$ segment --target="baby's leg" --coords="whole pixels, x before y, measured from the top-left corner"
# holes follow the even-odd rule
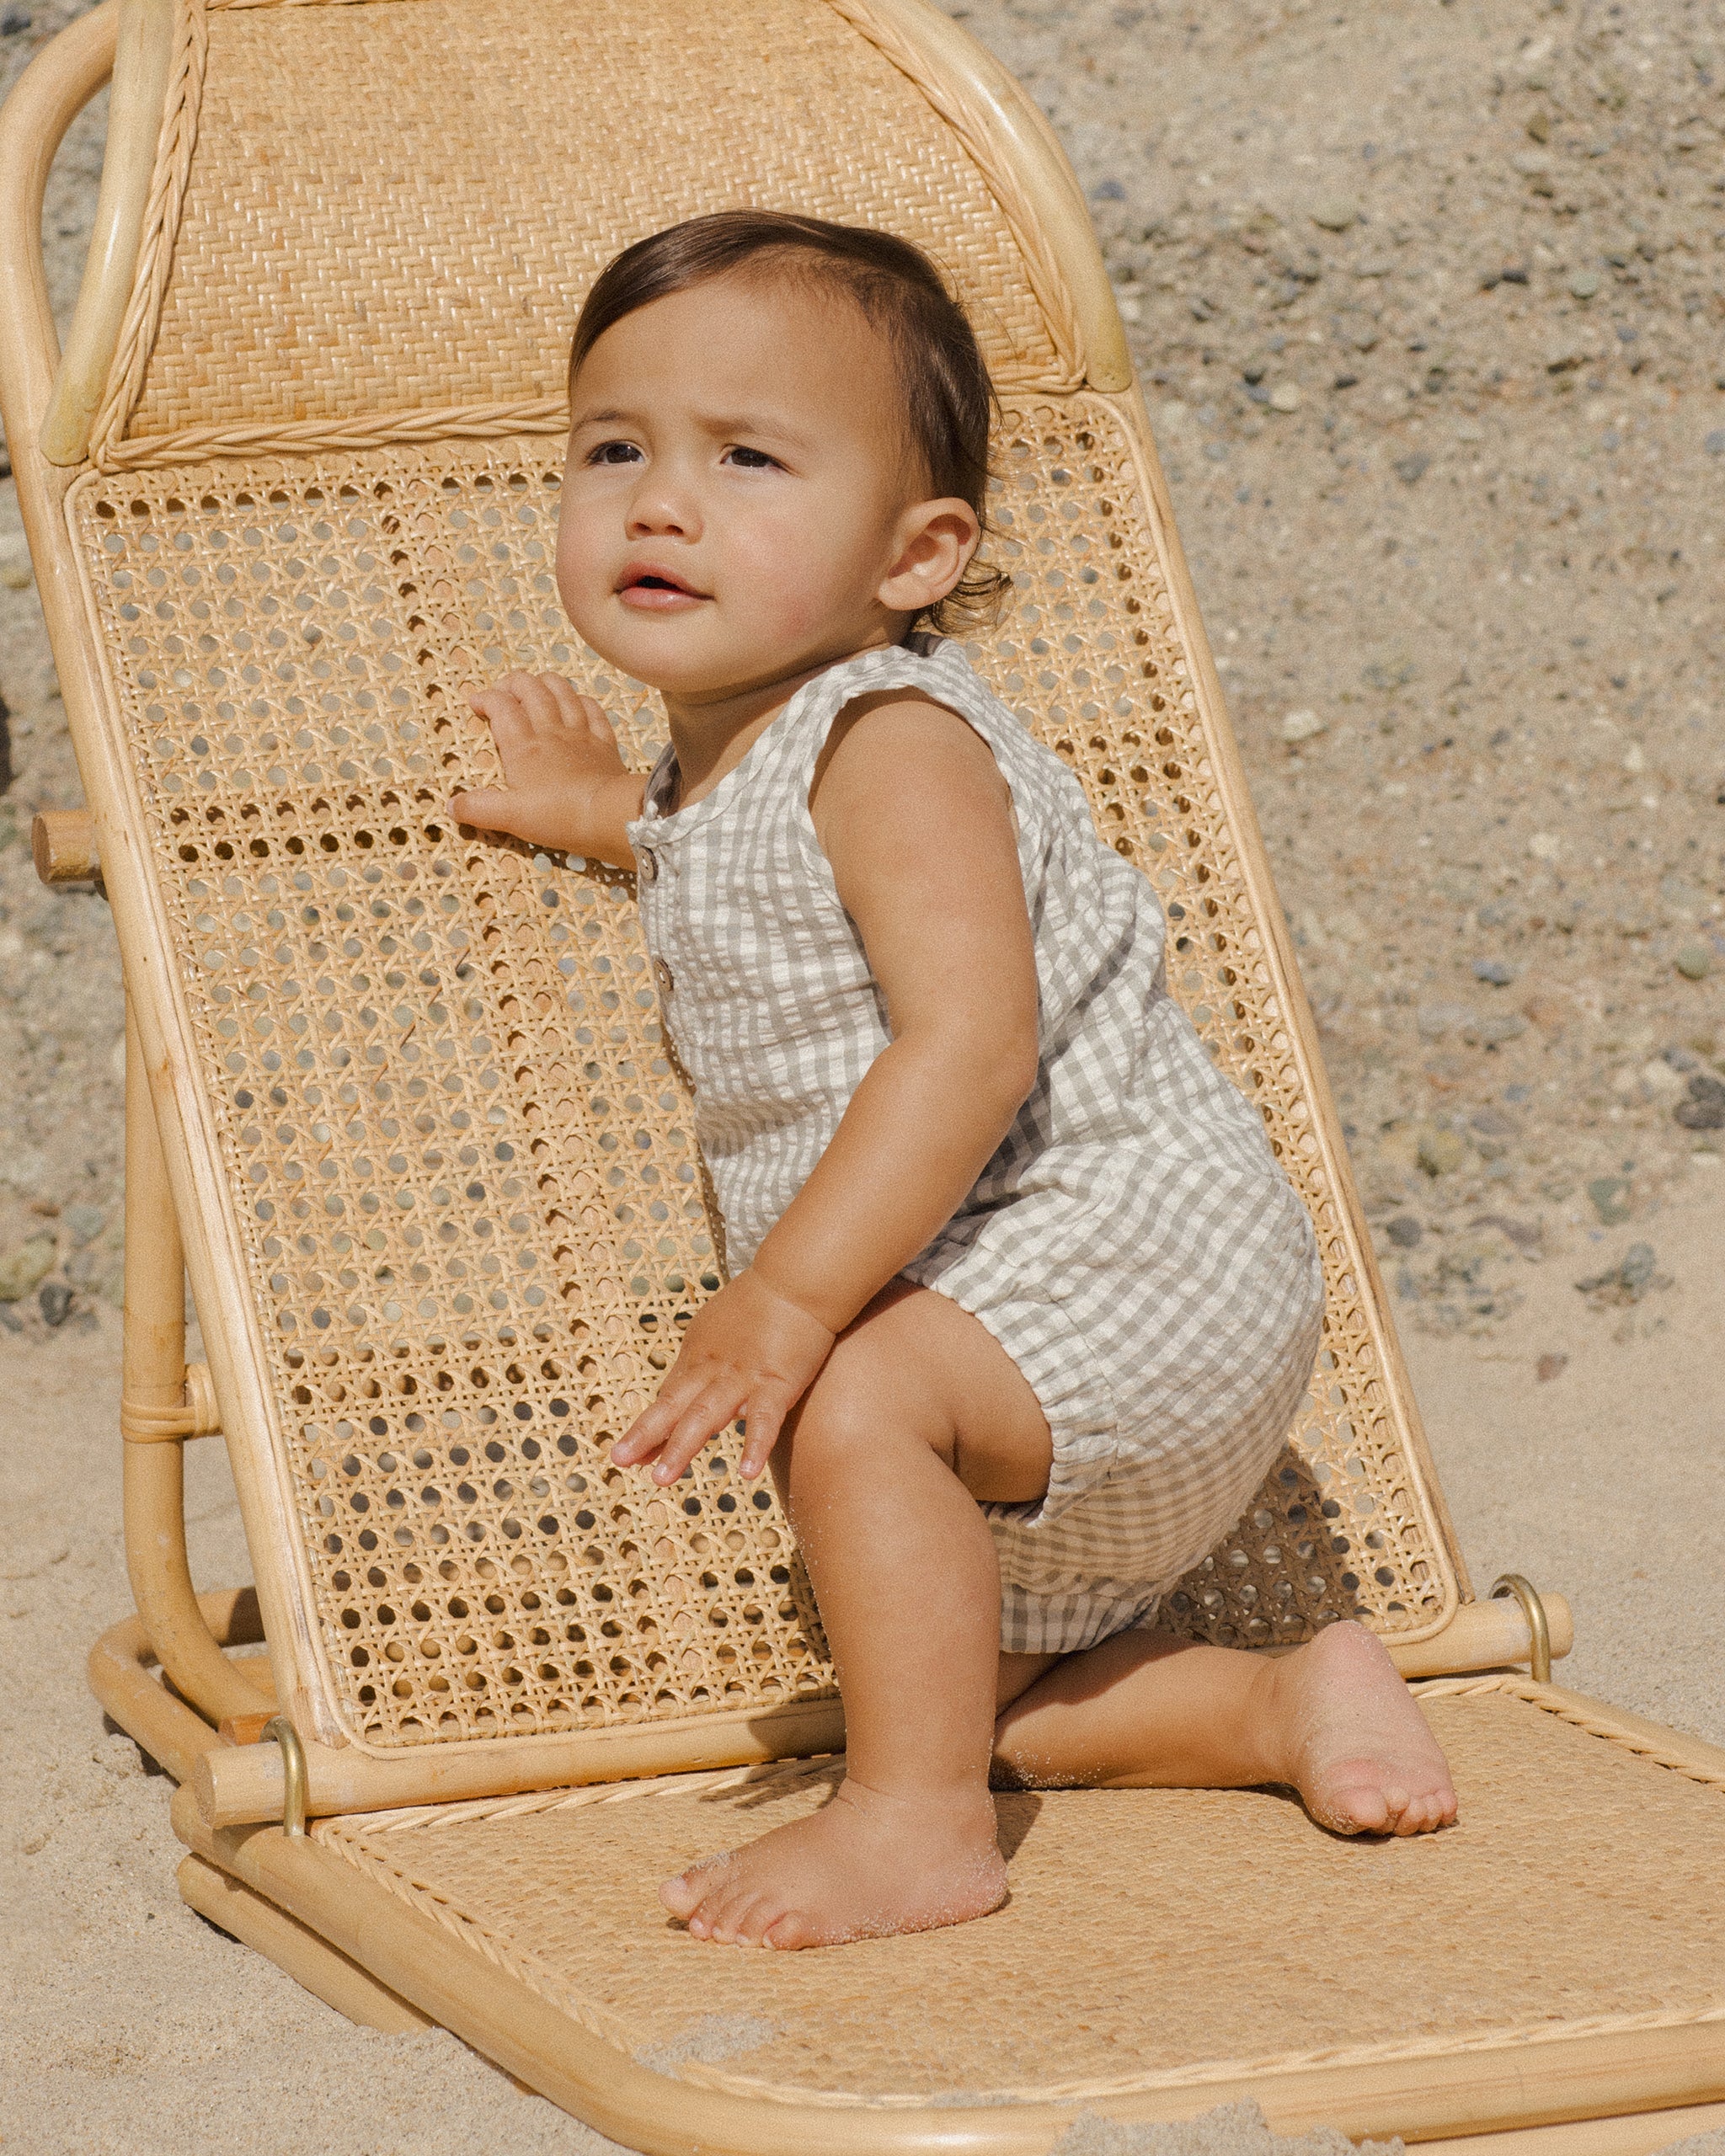
[[[1026,1785],[1228,1787],[1280,1783],[1295,1788],[1315,1820],[1338,1833],[1420,1833],[1450,1823],[1456,1816],[1455,1794],[1441,1750],[1380,1641],[1356,1623],[1337,1623],[1288,1656],[1266,1657],[1180,1640],[1152,1631],[1128,1631],[1049,1666],[1026,1657],[1007,1657],[1007,1689],[1013,1689],[1012,1662],[1024,1686],[1001,1715],[996,1736],[997,1777]]]
[[[697,1935],[727,1942],[798,1947],[958,1923],[993,1909],[1007,1891],[988,1784],[999,1666],[1000,1572],[978,1499],[1028,1502],[1045,1491],[1052,1454],[1049,1429],[1034,1395],[1009,1357],[982,1325],[939,1294],[897,1282],[884,1291],[842,1337],[781,1439],[773,1463],[814,1584],[843,1692],[846,1730],[846,1780],[823,1811],[666,1882],[662,1898]]]

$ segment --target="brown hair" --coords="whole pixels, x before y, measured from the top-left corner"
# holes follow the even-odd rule
[[[891,346],[900,376],[907,435],[933,495],[966,500],[985,530],[989,439],[996,399],[971,325],[930,259],[912,243],[889,233],[782,212],[734,209],[686,221],[636,243],[617,255],[596,279],[582,307],[574,334],[569,372],[570,387],[582,363],[605,331],[646,305],[713,279],[747,270],[804,275],[847,296]],[[974,557],[953,592],[917,616],[916,624],[944,634],[991,621],[1009,579]]]

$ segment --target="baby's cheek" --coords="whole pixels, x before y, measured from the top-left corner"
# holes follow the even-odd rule
[[[740,596],[761,635],[777,645],[798,645],[830,630],[836,614],[846,612],[856,602],[854,573],[820,542],[820,535],[804,527],[774,536],[772,544],[750,548],[738,565],[740,573],[732,589]]]
[[[566,518],[559,527],[555,567],[558,589],[564,610],[578,630],[592,619],[611,589],[606,551],[590,522]]]

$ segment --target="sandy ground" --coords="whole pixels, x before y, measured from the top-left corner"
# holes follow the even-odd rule
[[[145,1771],[130,1740],[107,1734],[81,1677],[88,1643],[129,1606],[118,1528],[117,1321],[105,1316],[88,1336],[0,1341],[16,1514],[0,1564],[0,1609],[11,1678],[0,1712],[0,1896],[12,1919],[0,2146],[38,2155],[221,2156],[242,2147],[271,2156],[437,2156],[478,2145],[511,2152],[593,2152],[611,2146],[510,2082],[446,2036],[387,2038],[355,2029],[178,1903],[165,1780]],[[1559,1679],[1725,1743],[1725,1564],[1721,1564],[1719,1431],[1715,1374],[1725,1353],[1725,1206],[1673,1205],[1655,1221],[1664,1285],[1627,1308],[1597,1307],[1574,1287],[1619,1251],[1585,1241],[1530,1268],[1525,1301],[1490,1339],[1412,1336],[1414,1379],[1464,1550],[1482,1588],[1509,1568],[1573,1598],[1578,1641]],[[190,1449],[193,1562],[211,1585],[248,1576],[238,1517],[219,1447]],[[1066,2156],[1274,2156],[1261,2127],[1231,2113],[1194,2137],[1098,2132]],[[1567,1358],[1557,1378],[1539,1378],[1541,1358]],[[1706,2156],[1725,2156],[1725,2132],[1705,2136]]]
[[[1725,1557],[1716,1375],[1725,1340],[1724,750],[1718,738],[1725,649],[1717,632],[1725,410],[1725,0],[1217,0],[1210,7],[979,0],[958,13],[1030,83],[1071,149],[1104,237],[1439,1465],[1477,1584],[1513,1567],[1573,1597],[1579,1636],[1565,1680],[1725,1742]],[[0,1606],[9,1680],[0,1710],[0,1892],[11,1919],[0,2145],[18,2151],[434,2156],[454,2149],[591,2151],[605,2145],[444,2037],[387,2040],[353,2029],[178,1903],[163,1785],[101,1721],[81,1678],[87,1643],[129,1606],[118,1533],[119,972],[100,902],[39,891],[24,843],[31,811],[78,798],[8,480],[0,478],[0,1394],[8,1467]],[[101,113],[81,122],[55,172],[45,228],[56,303],[70,308],[100,168]],[[1066,2156],[1270,2156],[1263,2128],[1235,2114],[1172,2136],[1084,2129]],[[194,1561],[211,1584],[248,1573],[224,1464],[209,1445],[192,1449]],[[30,1],[0,15],[0,83],[82,0]]]

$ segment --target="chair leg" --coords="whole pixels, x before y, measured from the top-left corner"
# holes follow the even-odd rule
[[[125,1535],[129,1575],[137,1609],[158,1660],[180,1693],[212,1722],[255,1716],[263,1702],[259,1690],[224,1653],[201,1615],[189,1568],[184,1531],[183,1436],[133,1435],[184,1411],[186,1385],[184,1255],[136,1026],[127,1005],[126,1098],[125,1301],[122,1359]]]
[[[270,1960],[311,1993],[355,2024],[393,2035],[414,2034],[436,2025],[429,2017],[377,1982],[352,1960],[251,1889],[195,1853],[183,1860],[176,1876],[182,1899],[200,1915]]]

